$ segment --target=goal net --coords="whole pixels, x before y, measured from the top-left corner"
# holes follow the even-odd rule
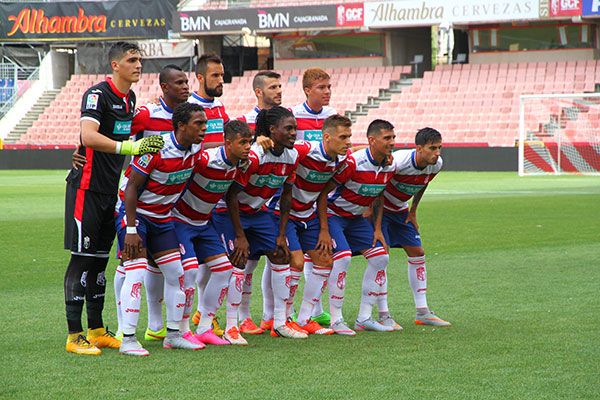
[[[600,175],[600,93],[580,94],[520,95],[519,155],[519,175],[546,174],[587,174]]]

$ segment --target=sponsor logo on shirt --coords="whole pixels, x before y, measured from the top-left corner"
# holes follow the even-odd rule
[[[256,181],[253,186],[266,186],[272,188],[278,188],[282,186],[284,182],[287,177],[285,176],[267,175],[269,176],[260,176]]]
[[[304,133],[304,140],[311,141],[318,141],[322,140],[322,131],[320,130],[305,130]]]
[[[131,121],[115,121],[115,123],[113,133],[118,134],[125,134],[129,135],[131,132]]]
[[[223,132],[223,119],[212,119],[207,122],[207,129],[206,134],[215,133],[219,133]]]
[[[99,96],[95,94],[89,94],[87,98],[86,107],[86,109],[97,110],[98,100],[99,100]]]
[[[206,185],[205,189],[210,192],[215,193],[222,193],[226,192],[229,187],[231,183],[231,181],[216,181],[210,180],[208,184]]]
[[[192,168],[184,170],[175,172],[169,174],[166,183],[167,185],[174,184],[179,184],[185,182],[191,175],[193,171],[193,168]]]
[[[384,189],[385,185],[369,184],[361,184],[361,185],[358,191],[358,194],[368,196],[377,196]]]
[[[412,185],[401,182],[395,182],[393,186],[401,192],[410,195],[414,195],[420,191],[423,187],[422,185]]]
[[[117,109],[122,110],[123,108],[123,106],[121,105],[114,104],[112,105],[113,109]]]
[[[321,183],[329,181],[332,175],[331,173],[325,173],[312,170],[307,175],[305,179],[308,181],[316,183]]]

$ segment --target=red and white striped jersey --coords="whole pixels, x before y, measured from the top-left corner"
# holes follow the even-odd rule
[[[243,115],[236,118],[238,120],[240,120],[246,122],[250,127],[253,131],[255,131],[256,123],[256,118],[258,114],[261,110],[257,107],[253,107],[255,108],[251,111]]]
[[[147,136],[164,134],[173,131],[172,119],[173,109],[167,106],[162,97],[159,98],[160,104],[149,103],[137,109],[135,112],[132,123],[131,134],[135,136],[135,141]]]
[[[191,95],[188,99],[188,102],[198,104],[204,107],[207,118],[207,129],[204,140],[204,143],[213,143],[224,144],[224,126],[229,122],[229,118],[225,111],[224,105],[216,97],[212,100],[203,98],[194,92]]]
[[[132,169],[148,178],[143,188],[138,194],[137,213],[155,222],[171,221],[171,210],[184,189],[200,156],[202,148],[202,144],[194,145],[188,150],[178,143],[173,132],[163,135],[164,146],[158,153],[135,156],[133,161],[128,167],[122,180],[119,192],[119,200],[117,204],[117,210],[124,212],[124,192]]]
[[[212,212],[215,206],[223,196],[240,170],[237,165],[232,164],[227,158],[224,146],[204,150],[200,159],[196,165],[192,179],[187,189],[172,211],[173,218],[180,221],[191,225],[198,226],[205,225],[209,220]]]
[[[347,156],[338,156],[335,160],[326,154],[322,142],[312,141],[301,141],[295,143],[295,149],[298,151],[299,157],[298,165],[296,171],[296,178],[292,190],[292,204],[290,214],[291,218],[299,220],[309,220],[316,216],[316,207],[315,202],[321,191],[332,177],[337,169],[345,162]],[[279,201],[275,206],[275,212],[278,213],[279,209]]]
[[[284,148],[283,152],[278,154],[271,149],[265,150],[257,144],[253,144],[249,158],[250,163],[245,172],[238,175],[235,180],[235,182],[245,188],[238,195],[238,199],[240,206],[240,212],[248,214],[252,214],[262,209],[266,202],[282,187],[284,183],[293,184],[295,179],[295,173],[298,163],[298,153],[296,149],[290,149]]]
[[[361,217],[370,205],[385,188],[387,183],[392,177],[395,171],[394,164],[388,165],[380,165],[373,158],[368,147],[354,153],[347,157],[346,163],[340,167],[333,177],[336,183],[340,186],[329,196],[328,203],[328,214],[351,218]]]
[[[409,207],[407,201],[411,198],[430,182],[442,168],[443,164],[442,158],[440,156],[436,164],[421,168],[417,166],[415,156],[417,150],[398,150],[393,153],[395,173],[390,181],[387,185],[385,191],[384,210],[390,212],[405,212]]]
[[[322,131],[323,121],[328,117],[337,113],[335,109],[331,107],[325,106],[318,112],[311,109],[305,101],[291,109],[297,123],[297,140],[318,141],[322,140]]]

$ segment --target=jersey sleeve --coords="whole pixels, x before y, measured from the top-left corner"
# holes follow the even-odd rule
[[[199,154],[199,158],[194,167],[194,173],[200,173],[205,170],[208,164],[209,158],[209,154],[203,151],[202,150]]]
[[[104,98],[103,93],[100,89],[96,89],[90,88],[83,96],[82,100],[81,111],[81,119],[91,120],[97,122],[99,126],[102,120],[102,116],[103,112],[106,107],[106,102]]]
[[[135,135],[147,129],[150,118],[150,112],[146,106],[142,106],[136,110],[133,117],[131,131],[131,135]]]
[[[258,158],[255,153],[251,152],[248,161],[248,165],[244,167],[240,167],[234,179],[235,183],[242,187],[246,186],[252,174],[258,171],[259,166],[259,162]]]
[[[339,185],[344,184],[354,173],[356,169],[356,163],[354,158],[351,156],[346,158],[346,159],[340,166],[337,170],[332,179]]]
[[[311,149],[311,143],[307,141],[302,140],[297,142],[294,145],[294,147],[298,153],[298,160],[301,160],[305,158],[310,151]]]
[[[146,153],[146,154],[135,156],[132,164],[132,168],[137,172],[147,177],[150,173],[156,166],[160,161],[160,153],[156,154]]]

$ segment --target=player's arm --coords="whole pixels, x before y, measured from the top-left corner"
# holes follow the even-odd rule
[[[418,205],[427,187],[427,185],[425,185],[420,191],[415,194],[412,200],[410,211],[408,213],[405,223],[411,222],[415,227],[417,231],[419,231],[419,227],[417,222],[416,213]]]
[[[242,225],[239,212],[239,203],[237,198],[238,194],[242,189],[242,187],[234,183],[230,187],[226,193],[225,199],[227,204],[228,212],[235,232],[234,249],[231,255],[231,261],[233,265],[237,267],[244,266],[247,260],[249,253],[249,243],[245,235]]]
[[[386,250],[389,251],[389,248],[386,242],[381,228],[383,211],[384,193],[383,190],[372,204],[372,209],[374,220],[374,236],[373,240],[372,247],[375,247],[377,241],[381,242]]]
[[[131,260],[143,256],[143,243],[141,238],[138,234],[136,228],[136,213],[139,189],[143,187],[147,179],[147,177],[132,168],[130,172],[129,179],[124,192],[124,199],[127,224],[127,231],[124,242],[123,255],[125,260]]]
[[[316,201],[317,205],[317,212],[319,219],[320,229],[317,246],[316,246],[315,250],[322,252],[326,252],[329,256],[332,252],[332,242],[331,237],[329,234],[327,212],[327,204],[328,194],[337,187],[337,183],[332,178],[326,185],[319,195]]]
[[[83,155],[79,153],[82,147],[81,143],[78,143],[74,152],[72,156],[72,165],[75,170],[79,169],[78,168],[78,167],[82,167],[86,164],[87,160],[87,158]]]
[[[164,141],[162,137],[158,135],[151,136],[132,142],[127,140],[122,142],[113,140],[105,136],[99,132],[99,123],[86,118],[81,121],[81,141],[84,147],[88,147],[97,151],[108,153],[128,155],[136,155],[148,153],[156,153],[163,147]]]
[[[281,193],[280,200],[280,219],[279,232],[278,236],[276,240],[276,245],[275,252],[277,253],[280,248],[283,251],[287,260],[290,260],[291,255],[289,248],[287,244],[286,233],[286,229],[288,221],[291,208],[292,200],[292,184],[284,184],[283,189]]]

